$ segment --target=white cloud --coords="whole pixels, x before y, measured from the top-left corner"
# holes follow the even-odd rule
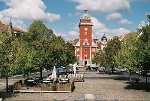
[[[140,21],[142,22],[138,25],[138,29],[139,27],[141,30],[142,26],[148,25],[146,24],[149,24],[144,21]]]
[[[7,24],[9,24],[10,20],[12,22],[12,26],[18,28],[19,28],[25,31],[27,30],[27,27],[24,21],[20,20],[11,19],[8,17],[4,17],[1,13],[0,11],[0,21],[2,21],[2,23]]]
[[[122,15],[119,13],[110,13],[112,14],[108,14],[106,17],[106,20],[115,20],[122,19]]]
[[[122,19],[117,23],[124,24],[134,24],[132,22],[127,20],[128,19],[123,19],[122,15],[119,13],[110,13],[112,14],[108,14],[106,17],[106,20],[117,20]]]
[[[117,23],[124,24],[132,24],[132,22],[127,20],[128,19],[120,19],[122,20]]]
[[[72,16],[72,13],[68,13],[68,16]]]
[[[67,37],[67,35],[63,33],[57,32],[54,28],[53,30],[54,34],[57,36],[62,36],[65,40]]]
[[[131,32],[128,30],[123,28],[119,28],[117,29],[107,29],[107,31],[102,33],[100,30],[98,30],[94,33],[94,37],[92,38],[96,38],[101,39],[105,32],[105,37],[106,35],[107,39],[111,39],[115,36],[121,36],[125,34]]]
[[[89,11],[94,12],[112,12],[121,11],[130,10],[130,3],[129,1],[131,0],[71,0],[71,1],[79,3],[80,4],[76,6],[77,11],[78,10],[82,10],[85,9],[85,4],[86,6],[86,7]]]
[[[1,13],[0,11],[0,19],[4,24],[5,22],[5,24],[10,22],[10,18],[6,17],[4,17]]]
[[[40,20],[48,22],[54,22],[60,19],[61,18],[59,14],[49,13],[47,13],[45,12],[46,6],[42,0],[3,0],[4,2],[9,8],[2,11],[1,12],[1,13],[3,16],[15,19],[22,20],[30,21],[35,20]]]
[[[106,25],[98,21],[98,19],[94,17],[91,17],[91,20],[93,24],[93,30],[98,30],[99,29],[103,31],[106,31],[108,29],[104,26]]]
[[[75,13],[76,17],[77,15],[81,15],[83,13],[79,12],[77,12]]]
[[[79,36],[79,33],[75,31],[69,31],[68,34],[72,36],[76,36],[74,37]]]
[[[101,23],[97,18],[93,17],[91,17],[91,20],[93,24],[93,36],[92,34],[93,38],[96,38],[100,40],[104,34],[105,32],[106,37],[109,39],[111,39],[115,36],[120,36],[130,32],[129,30],[122,28],[110,29],[105,26],[105,24]],[[71,40],[75,38],[79,38],[79,31],[78,33],[79,29],[78,24],[75,25],[75,30],[69,31],[67,35],[65,37],[66,40]]]
[[[119,36],[129,33],[130,31],[126,29],[122,28],[117,28],[119,29],[110,29],[109,32],[110,34],[111,32],[111,36]]]
[[[92,27],[93,31],[93,38],[101,38],[101,36],[105,33],[109,31],[109,29],[108,29],[104,26],[106,25],[98,21],[98,19],[94,17],[91,17],[92,25],[93,23],[93,29]],[[76,23],[74,29],[77,31],[70,31],[68,32],[70,39],[77,38],[79,38],[79,26],[78,28],[79,23]]]
[[[75,31],[69,31],[68,34],[69,37],[68,40],[76,39],[79,38],[79,32]]]
[[[54,34],[57,36],[61,36],[62,37],[67,41],[69,41],[75,38],[79,38],[79,33],[75,31],[70,31],[67,33],[62,33],[58,32],[55,30],[53,30]]]
[[[1,11],[0,12],[0,21],[1,21],[6,24],[9,24],[11,18],[11,21],[13,25],[13,27],[16,27],[26,31],[27,30],[27,26],[31,23],[28,22],[32,22],[34,20],[42,20],[44,22],[54,22],[58,20],[60,20],[60,18],[61,18],[59,14],[49,13],[47,13],[45,12],[46,6],[42,0],[0,0],[5,3],[6,6],[7,4],[7,9],[5,9]]]

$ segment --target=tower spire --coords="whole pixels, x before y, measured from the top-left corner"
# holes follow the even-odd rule
[[[7,34],[8,36],[12,36],[13,34],[13,29],[11,19],[10,17],[10,22],[9,22]]]
[[[85,12],[86,14],[88,10],[87,9],[85,4],[84,14]]]
[[[10,20],[9,25],[11,29],[12,27],[11,17]]]

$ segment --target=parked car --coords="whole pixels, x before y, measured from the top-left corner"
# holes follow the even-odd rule
[[[113,72],[112,73],[112,68],[108,67],[105,68],[105,73],[110,74],[121,74],[121,70],[120,72],[119,69],[115,68],[113,68]]]

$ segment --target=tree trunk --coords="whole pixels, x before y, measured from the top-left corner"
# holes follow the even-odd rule
[[[6,77],[6,92],[8,92],[8,74]]]
[[[114,74],[113,72],[114,68],[114,67],[113,65],[111,73]]]
[[[146,91],[149,92],[150,88],[149,90],[148,83],[148,76],[146,76]]]
[[[129,81],[131,81],[131,72],[129,72]]]
[[[25,69],[23,72],[23,77],[25,80]]]
[[[40,66],[40,77],[42,81],[42,66]]]
[[[148,70],[146,68],[146,91],[148,91],[148,79],[147,81],[148,74],[147,76]]]

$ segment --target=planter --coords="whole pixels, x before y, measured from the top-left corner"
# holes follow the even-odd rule
[[[20,90],[21,88],[21,83],[17,82],[15,84],[14,82],[13,89],[16,90]]]
[[[21,90],[27,90],[27,87],[21,87]]]
[[[40,87],[35,87],[34,90],[37,91],[41,91],[43,89]]]
[[[45,85],[41,85],[42,91],[52,91],[53,87],[53,85],[51,84],[47,84]]]

